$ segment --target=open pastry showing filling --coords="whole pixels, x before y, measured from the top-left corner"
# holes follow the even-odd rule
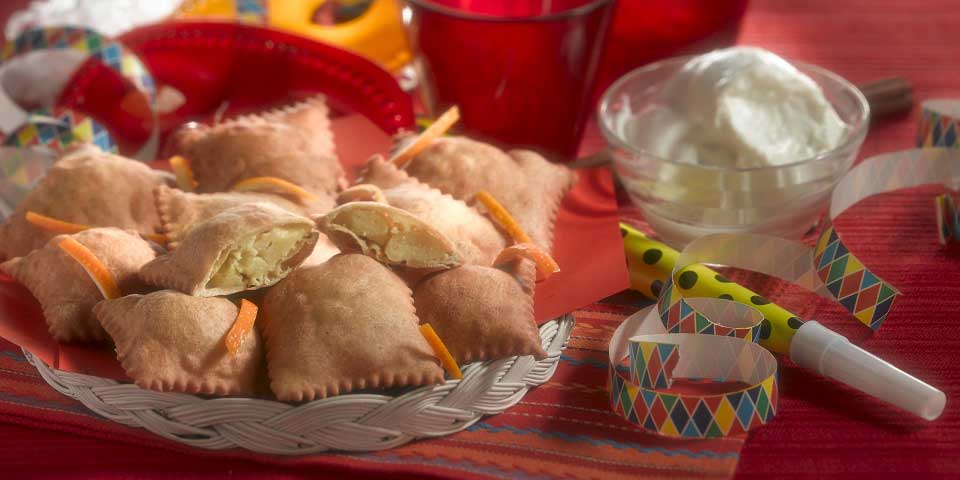
[[[142,266],[156,257],[156,253],[150,244],[135,233],[113,228],[94,228],[71,235],[60,235],[53,238],[43,247],[23,257],[18,257],[4,262],[0,268],[30,290],[40,303],[50,332],[56,340],[66,342],[107,340],[107,336],[91,313],[95,304],[104,299],[104,294],[117,291],[121,294],[137,293],[147,290],[137,273]],[[81,250],[86,257],[74,257],[60,244],[66,240],[75,245],[72,251]],[[111,284],[109,288],[104,288],[103,283]]]
[[[127,374],[141,387],[161,391],[225,395],[254,395],[266,393],[266,378],[263,363],[263,344],[255,329],[247,331],[241,341],[237,342],[233,351],[225,340],[231,332],[240,312],[237,306],[227,299],[194,297],[170,290],[164,290],[144,295],[131,295],[98,303],[94,309],[96,317],[115,342],[118,358]]]
[[[472,207],[411,177],[391,163],[376,155],[368,161],[363,174],[364,181],[369,183],[357,185],[341,193],[337,202],[343,202],[344,198],[376,194],[364,191],[374,187],[379,187],[385,201],[392,206],[408,212],[428,224],[433,226],[453,241],[465,264],[490,265],[499,251],[506,246],[505,238],[489,219]]]
[[[404,211],[381,203],[364,201],[345,204],[317,219],[318,226],[342,251],[366,254],[387,265],[427,270],[442,270],[459,266],[462,262],[452,242],[440,232],[416,217]]]
[[[251,203],[269,203],[295,214],[300,214],[304,213],[299,205],[282,197],[267,193],[245,192],[225,192],[205,194],[190,193],[165,186],[158,186],[154,190],[157,211],[160,217],[162,228],[161,232],[167,236],[167,247],[172,249],[177,247],[181,239],[194,227],[227,209]]]
[[[176,249],[159,257],[142,268],[140,274],[148,283],[164,288],[172,288],[195,296],[209,296],[224,295],[270,286],[282,279],[309,256],[317,242],[318,232],[310,220],[265,203],[255,203],[230,208],[197,225],[184,237]]]
[[[227,209],[247,204],[263,202],[269,203],[295,214],[304,214],[302,207],[282,197],[267,193],[245,192],[225,192],[205,194],[197,194],[174,189],[164,186],[159,186],[154,191],[157,207],[162,223],[162,231],[167,241],[166,246],[171,250],[178,247],[182,238],[196,226]],[[321,235],[309,257],[304,261],[304,265],[316,265],[341,252],[326,236]]]
[[[249,286],[270,285],[282,278],[292,267],[287,261],[301,251],[311,234],[310,229],[300,226],[274,228],[237,239],[228,249],[221,251],[219,258],[214,262],[213,273],[207,284],[207,288],[245,288]]]
[[[57,161],[17,207],[6,223],[0,227],[0,256],[11,258],[24,255],[43,246],[49,239],[62,232],[45,231],[27,222],[26,213],[30,211],[66,222],[101,227],[115,227],[150,235],[160,230],[160,223],[151,192],[156,185],[173,184],[173,175],[150,168],[141,162],[104,152],[92,145],[83,145],[72,149]]]
[[[318,266],[300,268],[267,292],[261,309],[263,333],[266,342],[268,370],[273,393],[282,401],[303,401],[346,393],[355,389],[415,386],[437,383],[443,381],[443,371],[438,364],[433,350],[419,330],[410,290],[398,276],[372,258],[356,254],[341,254]]]

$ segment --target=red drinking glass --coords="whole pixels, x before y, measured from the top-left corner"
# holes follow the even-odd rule
[[[584,125],[592,109],[588,105],[613,7],[614,0],[406,0],[412,11],[408,31],[415,53],[415,63],[421,83],[422,98],[429,113],[435,115],[452,105],[459,105],[463,126],[470,134],[508,146],[533,148],[555,159],[569,160],[575,156]]]
[[[717,48],[734,45],[739,30],[740,22],[748,6],[748,0],[619,0],[614,10],[614,15],[594,91],[594,98],[598,98],[614,81],[631,70],[651,62],[673,56],[702,53]]]

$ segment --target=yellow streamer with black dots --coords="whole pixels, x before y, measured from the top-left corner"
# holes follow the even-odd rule
[[[695,264],[681,270],[676,278],[676,286],[682,290],[685,297],[712,297],[732,300],[753,306],[765,317],[759,333],[761,345],[773,351],[786,354],[793,336],[803,323],[799,317],[755,292],[732,281],[715,271],[701,264]],[[679,254],[676,250],[662,243],[651,239],[629,225],[621,224],[621,233],[623,238],[631,287],[653,301],[658,299],[660,291],[672,272]]]

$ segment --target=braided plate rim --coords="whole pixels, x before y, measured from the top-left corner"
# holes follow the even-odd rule
[[[420,388],[395,397],[376,394],[350,394],[294,405],[272,400],[245,398],[203,398],[188,394],[156,392],[110,379],[53,369],[24,348],[24,355],[50,386],[109,420],[133,427],[142,428],[167,439],[195,447],[215,450],[239,448],[266,454],[299,455],[334,451],[364,452],[390,449],[417,439],[448,435],[465,429],[487,415],[497,414],[518,403],[529,389],[547,382],[554,374],[575,322],[571,314],[544,323],[540,328],[541,341],[548,354],[546,359],[537,362],[532,356],[514,357],[468,365],[463,368],[463,379]]]

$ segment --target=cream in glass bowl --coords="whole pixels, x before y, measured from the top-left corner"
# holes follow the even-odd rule
[[[632,200],[642,211],[650,226],[668,243],[678,247],[701,235],[722,232],[754,232],[796,239],[812,228],[829,201],[830,190],[851,166],[865,137],[869,121],[869,109],[866,99],[856,87],[834,73],[812,65],[789,62],[765,50],[752,47],[733,47],[698,56],[669,59],[630,72],[611,86],[600,101],[599,122],[614,159],[615,172]]]

